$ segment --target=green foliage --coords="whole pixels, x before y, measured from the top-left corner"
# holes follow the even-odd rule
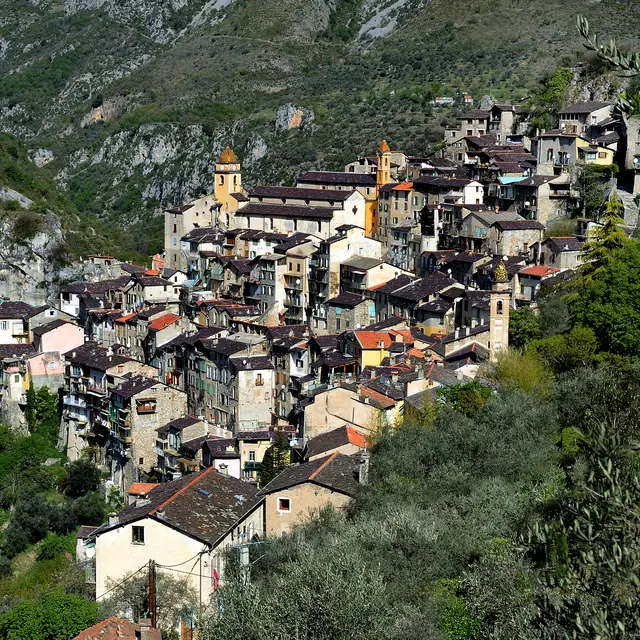
[[[9,640],[22,640],[26,638],[30,640],[68,640],[76,635],[81,631],[98,621],[100,614],[100,607],[94,602],[89,602],[77,595],[68,595],[61,591],[54,591],[44,595],[36,601],[25,602],[0,616],[0,636]]]
[[[547,337],[565,332],[569,329],[570,323],[570,314],[568,302],[560,295],[551,293],[538,298],[538,314],[542,336]]]
[[[582,209],[580,213],[584,216],[593,219],[599,219],[601,216],[606,203],[606,197],[609,189],[611,177],[617,172],[617,165],[608,166],[592,164],[585,164],[576,166],[575,174],[573,181],[577,188]],[[605,217],[610,211],[611,204],[609,203]],[[621,202],[620,205],[614,208],[617,213],[621,207]],[[617,202],[615,195],[610,202]]]
[[[26,395],[25,417],[29,431],[33,433],[36,427],[36,395],[33,383],[33,380],[30,380],[28,389]]]
[[[73,498],[77,498],[96,491],[100,485],[101,475],[99,470],[96,465],[86,460],[81,459],[71,462],[68,466],[66,476],[61,484],[61,487],[65,494]]]
[[[538,315],[529,306],[524,306],[510,312],[509,317],[509,345],[518,349],[523,349],[530,341],[541,337],[542,331]]]
[[[37,213],[30,211],[22,211],[15,216],[13,223],[13,237],[14,241],[21,243],[31,239],[37,235],[43,228],[43,221],[42,216]]]
[[[530,351],[543,361],[548,367],[556,373],[561,373],[589,365],[596,360],[598,346],[596,337],[592,329],[587,327],[575,327],[569,333],[556,335],[543,339],[531,342],[529,346]]]
[[[264,487],[282,471],[291,461],[291,450],[286,433],[279,431],[276,434],[274,444],[269,447],[265,453],[259,472],[259,476],[260,486]]]
[[[40,546],[38,551],[37,560],[52,560],[66,553],[73,554],[75,550],[73,543],[74,541],[68,537],[53,534],[46,537]]]
[[[325,36],[331,40],[338,40],[346,42],[350,41],[357,35],[359,28],[358,13],[362,5],[362,0],[338,0],[335,4],[329,18],[329,24]]]
[[[550,74],[545,77],[542,82],[538,92],[533,98],[534,109],[531,123],[534,128],[547,129],[552,129],[556,127],[558,123],[558,114],[560,110],[564,105],[567,92],[571,85],[572,75],[571,69],[567,67],[558,67]]]
[[[573,324],[589,328],[595,333],[599,350],[625,356],[640,354],[640,332],[636,319],[640,310],[640,244],[635,241],[625,241],[621,246],[614,235],[612,242],[606,241],[614,252],[615,258],[608,258],[606,253],[591,253],[599,257],[595,267],[590,267],[577,294],[571,300],[571,308]]]
[[[35,419],[36,423],[35,432],[41,435],[54,445],[57,441],[60,424],[60,416],[58,410],[58,398],[46,387],[42,387],[36,392],[35,403]]]
[[[527,393],[545,396],[550,392],[552,377],[548,367],[544,363],[533,351],[529,350],[524,352],[512,349],[499,352],[496,362],[487,369],[487,377],[502,387],[518,389]]]
[[[158,569],[156,575],[156,603],[157,625],[162,631],[162,637],[168,640],[174,637],[174,633],[176,622],[180,617],[190,618],[199,606],[199,595],[192,587],[187,576],[172,573],[166,570]],[[134,620],[149,617],[148,600],[148,579],[147,572],[143,571],[134,576],[132,571],[128,573],[123,577],[133,576],[124,581],[120,579],[114,583],[106,584],[109,589],[115,587],[103,604],[103,611],[106,616],[113,615],[118,615],[123,611],[131,611]]]
[[[445,404],[467,417],[473,417],[483,408],[487,400],[491,395],[491,389],[474,380],[465,383],[438,388],[436,392],[437,401],[441,404]]]
[[[449,640],[470,640],[478,637],[480,629],[479,623],[473,616],[466,601],[460,594],[460,579],[444,579],[438,581],[434,590],[433,598],[441,612],[441,628],[446,633]]]
[[[16,503],[13,517],[6,531],[4,550],[8,557],[12,557],[25,550],[28,545],[40,541],[47,535],[49,524],[49,507],[40,494],[31,492],[21,495]]]

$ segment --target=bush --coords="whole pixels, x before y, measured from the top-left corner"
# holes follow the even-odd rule
[[[12,568],[10,559],[5,556],[0,556],[0,578],[9,577],[12,573]]]
[[[49,535],[42,543],[38,552],[37,559],[38,561],[47,560],[52,560],[62,555],[66,552],[72,552],[68,539],[55,534],[53,535]]]
[[[97,526],[103,522],[105,518],[105,503],[102,497],[97,493],[91,493],[77,499],[72,503],[72,512],[75,523],[82,525],[88,525]]]
[[[93,463],[81,459],[70,463],[68,467],[66,478],[62,481],[62,489],[67,496],[74,498],[82,496],[97,490],[100,484],[101,477],[99,469]]]
[[[43,219],[39,214],[28,211],[23,211],[16,216],[13,225],[13,239],[17,242],[24,242],[36,236],[43,229]]]

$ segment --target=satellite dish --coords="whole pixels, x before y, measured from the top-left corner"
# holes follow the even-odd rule
[[[447,271],[447,272],[450,276],[452,274],[452,270],[450,267]]]
[[[503,260],[504,262],[508,261],[508,257],[507,255],[503,255]]]

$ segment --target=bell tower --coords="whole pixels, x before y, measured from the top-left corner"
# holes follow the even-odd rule
[[[378,189],[382,186],[391,182],[391,151],[385,139],[380,143],[377,155],[377,160],[376,183]]]
[[[230,223],[230,219],[237,208],[237,200],[231,195],[242,191],[241,176],[241,167],[238,159],[235,153],[228,146],[221,154],[216,164],[214,194],[219,206],[218,221],[228,228]]]
[[[495,271],[492,286],[490,304],[489,339],[490,362],[496,362],[498,352],[508,347],[509,343],[509,314],[511,294],[508,273],[503,260],[501,260]]]

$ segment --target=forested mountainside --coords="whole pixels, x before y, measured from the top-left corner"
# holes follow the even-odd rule
[[[242,159],[245,183],[291,181],[299,172],[311,168],[336,168],[357,154],[370,153],[381,136],[408,152],[423,153],[441,137],[441,121],[456,114],[432,108],[433,96],[471,93],[476,100],[487,94],[501,101],[525,99],[535,91],[541,76],[564,57],[573,63],[582,46],[574,24],[577,12],[585,12],[603,34],[616,34],[623,44],[637,45],[638,5],[618,0],[603,0],[586,5],[575,0],[541,2],[490,0],[331,0],[165,0],[153,2],[98,0],[29,1],[3,0],[0,4],[0,127],[24,140],[36,164],[45,165],[78,211],[99,216],[109,229],[127,228],[130,248],[145,256],[161,247],[159,212],[163,206],[184,201],[209,188],[215,156],[229,143]]]

